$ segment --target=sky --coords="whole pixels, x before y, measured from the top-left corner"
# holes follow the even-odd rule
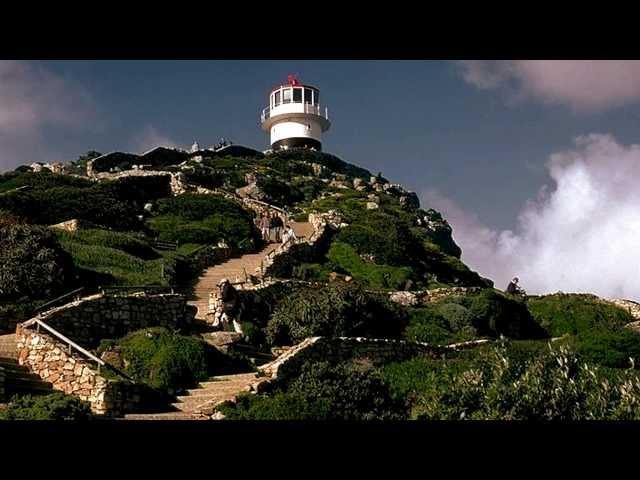
[[[195,139],[203,146],[214,145],[221,137],[258,149],[267,148],[268,136],[259,129],[259,116],[272,86],[284,81],[289,73],[320,89],[322,102],[328,107],[332,126],[323,139],[324,150],[388,178],[418,193],[424,206],[440,210],[454,227],[454,237],[463,249],[463,260],[502,288],[513,275],[518,275],[524,288],[533,293],[561,291],[589,291],[603,295],[640,299],[640,242],[633,242],[640,231],[640,198],[636,185],[640,172],[640,61],[123,61],[0,61],[0,171],[35,161],[71,160],[87,150],[140,152],[157,145],[189,147]]]

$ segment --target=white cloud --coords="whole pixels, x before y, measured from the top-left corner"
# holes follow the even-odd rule
[[[142,130],[132,137],[129,143],[132,152],[141,154],[155,147],[161,146],[171,148],[177,147],[178,145],[174,140],[161,133],[152,125],[148,123]]]
[[[640,61],[608,60],[521,60],[496,61],[475,60],[458,62],[462,76],[469,83],[481,89],[500,89],[507,93],[509,100],[519,100],[525,98],[533,98],[545,103],[565,105],[577,112],[596,111],[638,102],[640,98]]]
[[[19,61],[0,61],[0,170],[14,167],[19,164],[33,160],[50,160],[46,157],[53,152],[42,138],[43,129],[48,126],[65,129],[86,129],[95,117],[95,113],[90,95],[80,86],[32,63]]]
[[[590,292],[607,297],[640,298],[640,194],[637,184],[640,173],[640,145],[621,145],[610,135],[594,134],[577,138],[573,149],[551,155],[547,166],[554,185],[542,189],[538,197],[528,202],[522,209],[516,230],[497,232],[483,225],[478,219],[435,191],[423,192],[423,205],[441,210],[454,229],[454,237],[463,250],[463,260],[471,267],[495,281],[498,288],[505,288],[508,281],[515,275],[519,276],[524,287],[531,293],[563,292]]]

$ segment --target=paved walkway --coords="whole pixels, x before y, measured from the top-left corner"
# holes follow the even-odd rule
[[[193,295],[188,303],[197,307],[198,311],[195,318],[204,320],[208,311],[209,293],[215,289],[223,278],[228,279],[232,283],[245,280],[245,270],[247,275],[253,275],[260,279],[261,275],[260,268],[264,258],[278,247],[281,243],[271,243],[257,253],[247,254],[240,257],[230,259],[223,263],[207,268],[198,279],[193,291]],[[298,237],[302,237],[309,238],[313,232],[313,228],[311,224],[307,222],[291,222],[294,231]]]

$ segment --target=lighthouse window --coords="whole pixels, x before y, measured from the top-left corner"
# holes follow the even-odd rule
[[[300,88],[294,88],[293,91],[293,102],[296,103],[302,103],[302,89]]]
[[[314,91],[314,103],[315,105],[319,105],[319,91],[315,90]]]
[[[274,106],[276,106],[280,105],[281,101],[281,98],[280,91],[276,91],[274,97]]]
[[[305,88],[304,91],[304,103],[311,104],[313,103],[312,94],[312,90],[307,88]]]
[[[291,90],[293,89],[289,88],[288,89],[284,89],[282,90],[283,96],[283,103],[291,103],[292,94]]]

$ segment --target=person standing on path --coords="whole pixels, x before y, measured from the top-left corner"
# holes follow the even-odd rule
[[[270,224],[270,220],[267,215],[263,214],[260,219],[259,224],[261,231],[263,240],[267,242],[271,241],[270,240],[269,235]]]
[[[271,227],[274,234],[274,238],[275,242],[280,242],[282,235],[282,231],[284,224],[280,217],[277,213],[273,212],[271,220]]]

